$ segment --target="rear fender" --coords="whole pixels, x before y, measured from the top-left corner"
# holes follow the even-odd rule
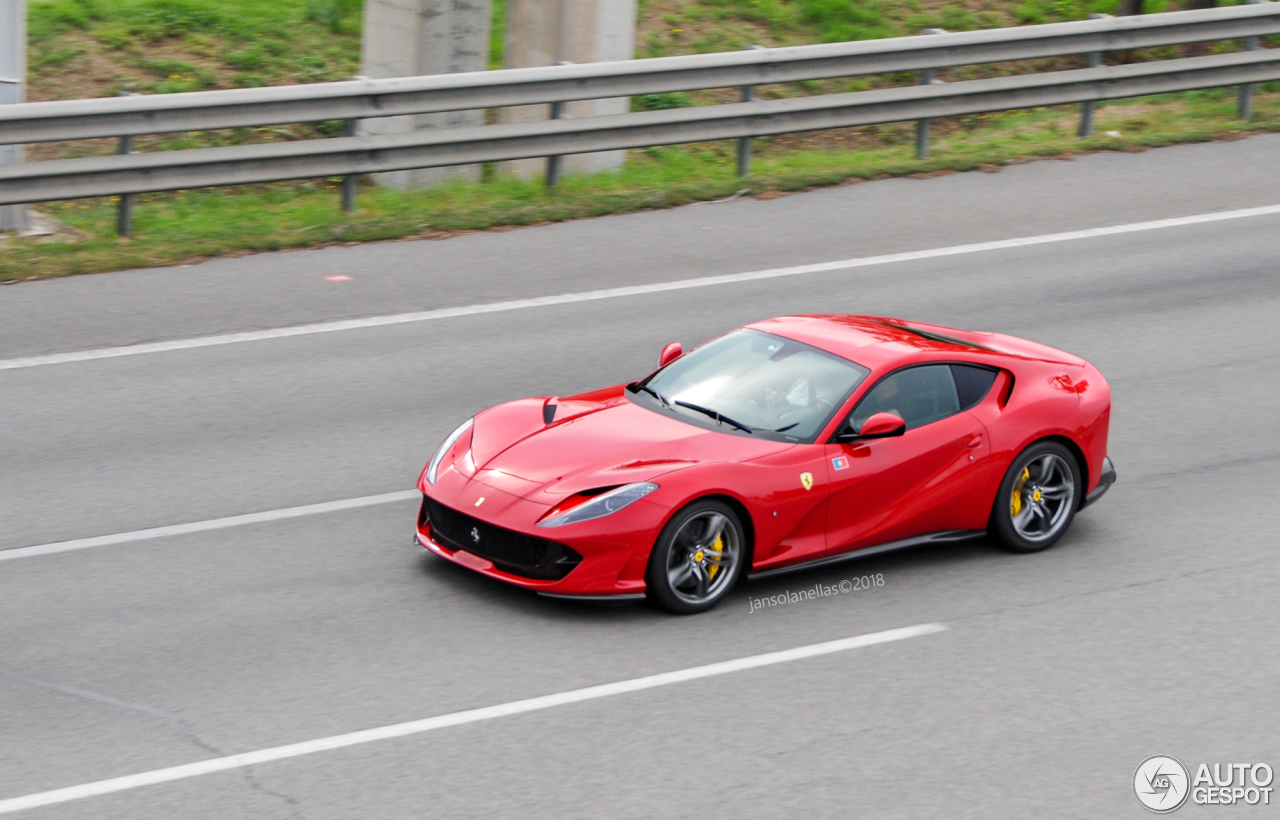
[[[1002,374],[984,400],[969,411],[986,426],[991,446],[991,468],[987,473],[982,502],[989,508],[1010,465],[1019,453],[1038,440],[1055,437],[1065,439],[1085,454],[1089,469],[1094,472],[1084,438],[1087,428],[1081,421],[1078,387],[1085,378],[1085,368],[1067,366],[1059,363],[1023,362],[1015,374]],[[1007,380],[1012,376],[1013,382],[1011,391]]]
[[[1108,445],[1111,398],[1109,384],[1093,364],[1086,364],[1084,377],[1076,388],[1079,401],[1080,432],[1077,440],[1084,454],[1088,469],[1087,492],[1092,492],[1100,481],[1104,460],[1108,453]]]

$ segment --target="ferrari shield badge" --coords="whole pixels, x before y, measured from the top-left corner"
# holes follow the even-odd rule
[[[813,473],[805,472],[800,475],[800,482],[806,490],[810,490],[813,485]]]

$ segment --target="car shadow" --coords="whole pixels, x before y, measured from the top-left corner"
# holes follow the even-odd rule
[[[1096,542],[1100,531],[1097,522],[1077,518],[1059,541],[1042,552],[1019,554],[1004,549],[989,536],[958,542],[920,545],[863,557],[853,553],[844,561],[740,584],[735,594],[746,588],[755,596],[773,594],[782,589],[806,584],[829,583],[854,576],[875,573],[920,571],[927,572],[948,571],[954,568],[971,568],[978,562],[987,563],[1015,562],[1068,553],[1087,548]]]
[[[662,618],[666,614],[644,601],[611,602],[607,601],[578,601],[543,597],[533,591],[501,582],[424,551],[418,558],[418,567],[421,575],[459,594],[485,601],[519,615],[544,618],[560,621],[605,621],[613,623]]]
[[[1083,548],[1095,541],[1094,534],[1097,530],[1086,518],[1075,522],[1061,541],[1045,552],[1022,555],[1007,552],[987,537],[957,543],[926,544],[863,557],[852,555],[847,561],[805,569],[758,580],[744,579],[712,610],[701,617],[717,613],[725,615],[746,604],[748,598],[759,598],[820,584],[830,585],[859,576],[882,574],[935,574],[972,569],[977,564],[1033,559],[1039,556]],[[645,601],[579,601],[542,597],[532,591],[501,582],[423,551],[417,560],[420,575],[457,593],[523,616],[542,618],[554,622],[619,624],[678,618]]]
[[[735,594],[745,593],[757,598],[774,594],[781,591],[820,584],[835,584],[856,576],[925,571],[932,572],[958,565],[972,565],[973,561],[988,560],[1001,554],[1000,550],[986,538],[945,544],[926,544],[863,557],[851,552],[848,560],[754,580],[749,579],[735,590]]]

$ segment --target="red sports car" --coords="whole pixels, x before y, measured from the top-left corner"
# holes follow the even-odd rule
[[[418,481],[424,497],[417,528],[417,542],[439,556],[503,581],[557,597],[649,598],[674,613],[694,613],[714,607],[744,574],[753,578],[924,543],[952,542],[987,535],[1015,553],[1045,550],[1064,534],[1076,513],[1105,493],[1116,477],[1106,451],[1111,391],[1097,368],[1079,358],[1037,343],[995,333],[970,332],[888,318],[809,314],[768,319],[721,335],[685,354],[676,342],[662,350],[658,370],[635,382],[573,396],[521,399],[490,408],[463,423],[440,444]]]

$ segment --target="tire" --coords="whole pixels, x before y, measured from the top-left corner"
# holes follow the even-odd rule
[[[1052,441],[1042,441],[1028,447],[1014,459],[1002,481],[989,520],[988,533],[1003,547],[1016,553],[1032,553],[1047,549],[1059,540],[1068,529],[1083,500],[1084,485],[1076,458],[1064,445]]]
[[[674,614],[694,614],[709,610],[727,595],[742,573],[747,554],[744,529],[738,516],[726,503],[710,499],[693,502],[677,512],[662,530],[651,553],[646,573],[646,593],[654,603]]]

